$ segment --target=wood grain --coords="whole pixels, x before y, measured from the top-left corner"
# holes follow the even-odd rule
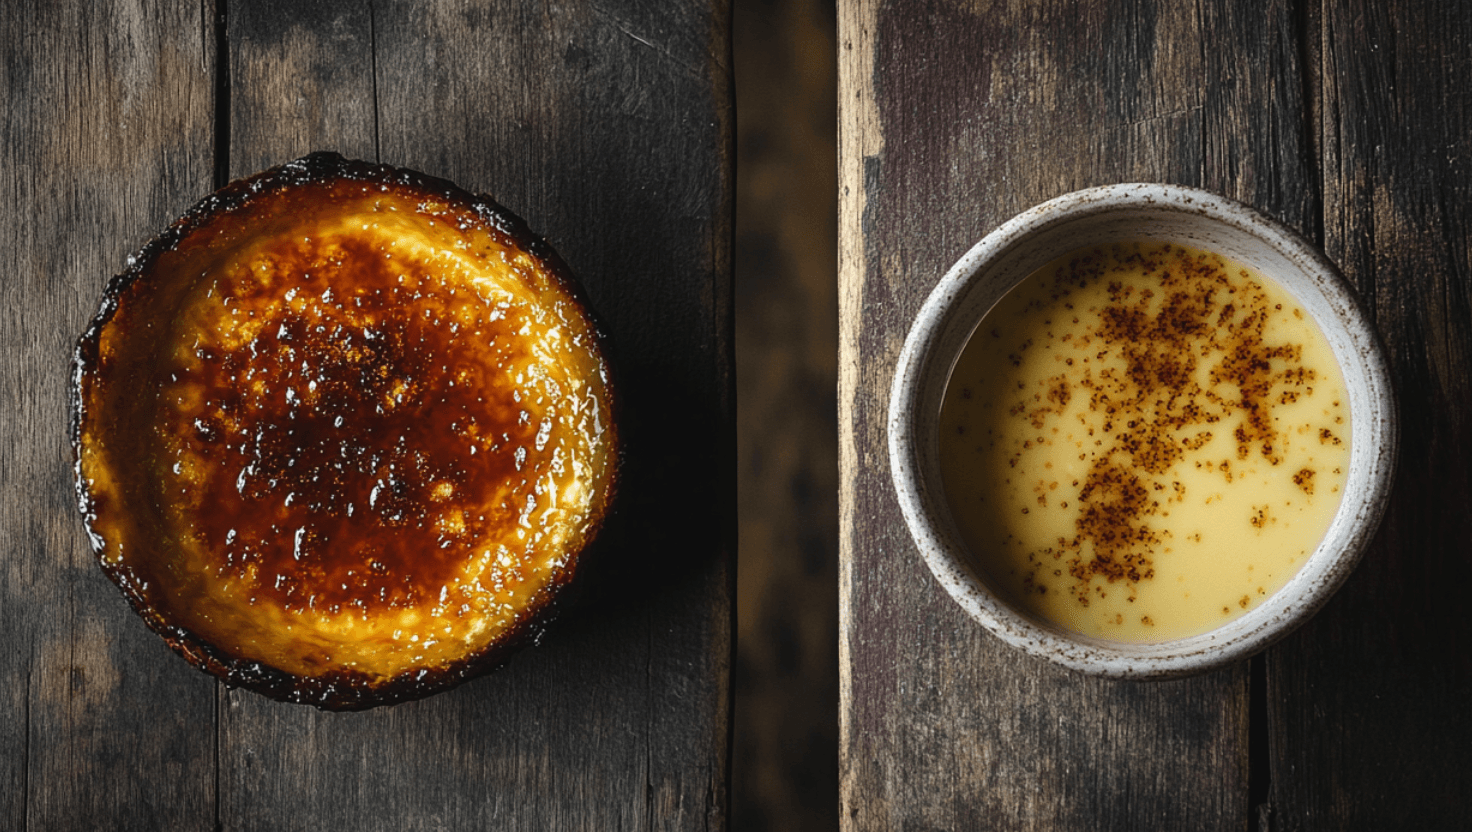
[[[1472,579],[1466,544],[1472,537],[1472,303],[1472,227],[1466,210],[1472,203],[1472,104],[1466,91],[1472,68],[1472,16],[1458,3],[1381,4],[1352,2],[1314,8],[1309,42],[1323,102],[1316,113],[1323,167],[1324,246],[1365,300],[1389,351],[1402,414],[1400,463],[1391,505],[1376,542],[1348,583],[1321,613],[1268,657],[1272,746],[1271,829],[1451,829],[1466,826],[1466,798],[1472,787],[1472,767],[1464,764],[1472,733],[1466,693],[1472,689],[1472,629],[1465,592]]]
[[[5,311],[0,317],[0,438],[0,538],[4,545],[0,603],[0,828],[71,829],[106,828],[120,809],[154,829],[202,828],[213,824],[213,683],[177,660],[134,615],[93,562],[77,514],[67,436],[69,363],[73,343],[95,311],[104,283],[133,251],[185,203],[210,188],[212,68],[207,6],[119,0],[89,4],[11,3],[0,17],[0,43],[6,45],[0,75],[0,239],[9,257]]]
[[[896,7],[872,2],[845,3],[840,21],[841,305],[840,373],[842,720],[840,756],[844,826],[849,829],[1242,829],[1249,823],[1249,668],[1245,664],[1186,680],[1151,683],[1087,679],[1005,648],[964,615],[926,571],[904,527],[889,479],[884,420],[894,363],[914,313],[946,268],[989,230],[1030,205],[1081,187],[1121,181],[1160,181],[1212,187],[1303,226],[1316,205],[1295,14],[1287,4],[1212,3],[1204,8],[1123,0],[1059,8],[1041,4],[933,2]]]
[[[726,827],[735,502],[730,260],[732,189],[728,10],[724,2],[504,3],[287,2],[175,4],[117,0],[78,6],[14,3],[0,16],[3,231],[14,260],[12,301],[0,321],[5,409],[0,495],[5,551],[0,613],[0,829],[342,828],[717,829]],[[75,507],[64,427],[69,350],[124,255],[228,176],[244,175],[321,148],[413,167],[495,195],[551,241],[581,278],[611,334],[627,418],[624,494],[585,597],[544,641],[495,674],[430,700],[361,714],[325,714],[222,688],[175,657],[134,615],[92,562]]]

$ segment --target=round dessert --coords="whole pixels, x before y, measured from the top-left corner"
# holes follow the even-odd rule
[[[231,683],[280,699],[332,709],[358,709],[430,695],[492,668],[541,632],[607,517],[619,466],[613,390],[602,336],[566,266],[523,222],[490,199],[411,171],[315,154],[230,185],[201,202],[135,256],[107,288],[101,309],[77,347],[74,370],[76,477],[80,504],[100,564],[146,622],[186,659]]]

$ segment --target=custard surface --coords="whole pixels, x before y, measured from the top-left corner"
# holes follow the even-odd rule
[[[951,512],[978,565],[997,588],[1035,616],[1084,635],[1127,642],[1160,642],[1206,632],[1260,604],[1292,577],[1322,539],[1340,503],[1349,460],[1349,411],[1342,374],[1325,338],[1300,304],[1266,276],[1212,253],[1158,244],[1125,243],[1074,251],[1033,274],[989,312],[965,348],[948,383],[941,414],[941,468]]]
[[[104,564],[160,623],[185,630],[234,656],[306,678],[337,673],[379,681],[446,667],[486,649],[545,606],[603,520],[613,486],[616,455],[608,375],[594,326],[565,281],[473,207],[420,189],[340,178],[288,187],[216,216],[158,257],[147,274],[127,287],[98,339],[95,379],[84,392],[79,476],[92,498],[92,530]]]

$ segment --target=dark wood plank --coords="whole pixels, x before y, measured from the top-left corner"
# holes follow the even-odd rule
[[[1350,581],[1323,612],[1270,656],[1273,748],[1271,829],[1447,829],[1464,827],[1472,770],[1465,762],[1472,731],[1466,695],[1472,688],[1472,626],[1467,616],[1466,587],[1472,584],[1467,548],[1472,536],[1472,303],[1472,229],[1467,210],[1472,203],[1472,106],[1466,82],[1472,77],[1472,18],[1464,3],[1316,3],[1313,44],[1322,102],[1319,122],[1323,160],[1325,246],[1368,303],[1389,351],[1401,406],[1401,458],[1392,504],[1376,542]]]
[[[1043,4],[849,2],[840,17],[841,303],[840,371],[842,726],[840,757],[844,827],[851,829],[1242,829],[1249,823],[1249,670],[1246,664],[1186,680],[1151,683],[1087,679],[1009,650],[968,619],[929,576],[905,530],[890,483],[884,428],[893,365],[914,314],[944,270],[978,239],[1019,210],[1072,189],[1111,182],[1147,180],[1209,186],[1301,223],[1314,204],[1293,15],[1287,5],[1213,4],[1211,9],[1124,0],[1058,8]]]
[[[0,543],[4,553],[0,585],[0,829],[114,829],[117,817],[147,829],[201,829],[214,825],[214,685],[178,659],[139,620],[94,563],[76,507],[67,434],[69,363],[75,341],[97,308],[104,283],[144,241],[210,188],[213,49],[210,5],[113,0],[83,4],[9,2],[0,20],[0,245],[8,255],[6,307],[0,321]]]
[[[838,829],[837,780],[838,684],[837,426],[834,397],[837,375],[837,286],[836,7],[830,0],[737,0],[733,10],[733,37],[737,87],[736,330],[738,401],[740,541],[732,776],[732,828],[754,832],[821,832]]]
[[[330,148],[419,169],[492,194],[549,239],[580,276],[612,335],[625,400],[629,449],[621,510],[588,596],[545,641],[494,674],[429,700],[361,714],[322,714],[237,692],[228,693],[222,740],[222,815],[226,828],[724,828],[726,815],[734,500],[729,298],[730,130],[725,4],[376,3],[319,4],[307,15],[289,3],[244,9],[231,18],[232,172],[238,174],[315,149]]]

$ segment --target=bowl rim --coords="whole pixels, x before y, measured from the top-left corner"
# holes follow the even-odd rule
[[[1344,582],[1372,540],[1388,501],[1398,454],[1398,422],[1393,385],[1384,347],[1346,279],[1326,256],[1295,231],[1244,204],[1198,188],[1160,183],[1124,183],[1077,190],[1028,208],[985,236],[952,265],[928,296],[909,329],[892,378],[886,425],[891,477],[905,522],[923,560],[948,594],[977,622],[1008,644],[1079,672],[1110,677],[1165,678],[1202,672],[1243,659],[1273,644],[1312,616]],[[1291,263],[1298,273],[1289,278],[1269,274],[1306,307],[1305,293],[1312,288],[1336,314],[1331,322],[1313,316],[1333,345],[1337,337],[1352,354],[1335,349],[1351,400],[1351,461],[1344,497],[1322,541],[1285,585],[1247,613],[1200,635],[1151,644],[1115,642],[1080,635],[1022,614],[1000,598],[966,562],[967,548],[957,537],[941,487],[922,472],[923,443],[936,433],[925,429],[924,402],[934,402],[936,386],[943,393],[956,357],[997,300],[1042,263],[1026,268],[971,321],[957,312],[970,291],[994,269],[1042,234],[1061,233],[1074,223],[1097,222],[1112,214],[1181,218],[1262,244]],[[943,354],[936,350],[962,326],[968,326],[958,345]],[[1067,251],[1053,248],[1049,260]],[[1364,393],[1352,390],[1363,382]]]

